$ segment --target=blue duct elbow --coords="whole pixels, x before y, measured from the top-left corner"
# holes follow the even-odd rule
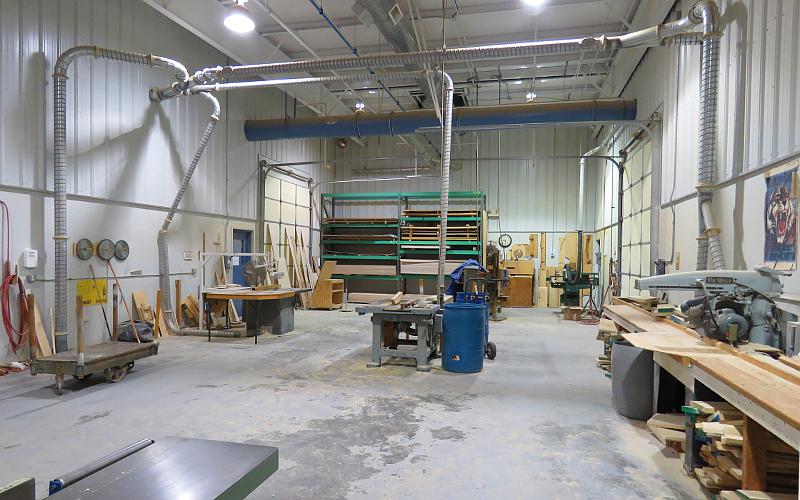
[[[407,135],[422,130],[439,128],[440,124],[434,110],[415,110],[402,112],[372,113],[357,112],[351,115],[255,120],[246,120],[244,130],[247,141],[259,141],[288,139],[386,136]],[[621,121],[636,119],[636,100],[611,99],[606,100],[574,101],[551,103],[532,103],[511,105],[459,108],[454,111],[453,130],[499,129],[562,123],[575,123]]]

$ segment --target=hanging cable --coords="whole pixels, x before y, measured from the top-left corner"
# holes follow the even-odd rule
[[[11,274],[10,259],[10,218],[9,209],[6,203],[0,199],[0,209],[2,209],[2,222],[4,226],[4,240],[5,245],[2,251],[3,273],[3,279],[0,288],[0,307],[4,328],[12,351],[16,354],[25,343],[26,328],[28,315],[26,296],[23,280],[16,274]],[[19,328],[14,328],[10,304],[11,288],[15,283],[18,288]]]

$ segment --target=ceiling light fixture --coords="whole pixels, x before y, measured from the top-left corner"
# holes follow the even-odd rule
[[[375,90],[368,90],[368,93],[371,94],[375,94],[378,92]]]
[[[517,85],[521,85],[523,83],[522,80],[517,80],[513,82],[515,83],[513,84]]]
[[[228,29],[237,33],[245,33],[253,31],[255,27],[255,23],[250,13],[244,6],[247,0],[237,0],[237,3],[229,9],[227,14],[224,20],[224,24]]]
[[[357,111],[363,111],[365,107],[365,103],[361,101],[357,101],[359,102],[356,102],[355,107]]]
[[[536,7],[540,6],[545,3],[546,0],[522,0],[527,4]]]
[[[533,102],[536,98],[536,93],[532,91],[531,91],[526,94],[526,102],[531,103],[529,102]]]

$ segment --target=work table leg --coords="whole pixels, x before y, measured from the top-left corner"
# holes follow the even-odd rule
[[[750,417],[744,414],[742,458],[742,489],[749,490],[766,491],[767,487],[767,463],[768,445],[770,434],[767,430]]]
[[[381,365],[382,327],[382,322],[380,318],[376,318],[373,314],[372,321],[373,329],[372,352],[372,357],[371,361],[367,363],[367,367],[380,367]]]
[[[417,336],[417,341],[416,360],[417,364],[416,371],[429,372],[431,368],[428,361],[428,339],[432,337],[432,332],[433,326],[432,321],[425,320],[416,322]]]

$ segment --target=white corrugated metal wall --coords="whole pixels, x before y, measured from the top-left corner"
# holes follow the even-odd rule
[[[118,275],[141,269],[143,277],[122,280],[126,291],[145,290],[155,298],[157,262],[155,244],[157,231],[208,120],[209,106],[201,98],[183,98],[160,104],[150,103],[146,92],[150,87],[168,84],[174,77],[167,71],[84,58],[71,65],[68,100],[68,230],[71,241],[84,237],[97,241],[101,238],[129,240],[132,254],[127,261],[114,263]],[[224,55],[138,0],[0,0],[0,136],[0,197],[10,205],[12,218],[11,259],[15,264],[23,248],[30,247],[40,251],[39,267],[22,271],[46,314],[52,302],[52,67],[59,53],[79,43],[161,55],[179,60],[191,69],[229,62]],[[183,279],[184,294],[195,290],[196,280],[189,272],[199,267],[198,261],[183,261],[181,250],[199,250],[205,237],[208,251],[228,245],[233,228],[253,229],[256,215],[256,166],[259,153],[279,162],[320,159],[323,145],[318,141],[280,141],[269,143],[247,143],[242,132],[244,118],[278,117],[294,111],[294,103],[277,89],[220,95],[223,114],[181,205],[183,213],[177,217],[171,231],[172,271]],[[100,312],[88,307],[89,341],[98,341],[103,330]],[[88,277],[88,264],[69,257],[69,278]],[[318,177],[325,171],[312,167],[297,169]],[[94,260],[94,269],[105,277],[104,264]],[[0,358],[5,356],[4,334],[0,340]],[[74,286],[71,282],[69,304],[73,303]]]
[[[720,0],[724,30],[721,65],[718,156],[719,160],[718,182],[723,183],[716,192],[714,206],[717,223],[720,228],[728,268],[748,269],[762,263],[764,238],[763,216],[765,187],[761,172],[800,155],[800,127],[798,123],[800,86],[800,59],[796,56],[800,41],[800,3],[794,1]],[[699,66],[699,47],[650,49],[623,93],[623,97],[638,99],[638,118],[646,118],[655,112],[661,112],[662,122],[659,257],[669,259],[672,254],[673,206],[676,220],[675,260],[667,272],[693,270],[695,266],[697,226],[697,202],[693,192],[696,180]],[[787,291],[797,293],[800,289],[800,277],[786,278]],[[693,2],[685,0],[678,3],[676,10],[686,13]],[[598,217],[609,209],[602,202],[596,213]],[[612,169],[605,169],[606,184],[612,174]],[[596,227],[602,227],[604,222],[598,218]]]

